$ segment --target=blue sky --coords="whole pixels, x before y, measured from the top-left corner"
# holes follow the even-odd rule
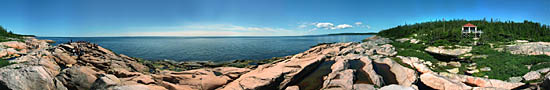
[[[550,0],[418,0],[2,0],[0,7],[0,25],[7,29],[16,33],[29,34],[40,36],[82,37],[105,36],[264,36],[309,35],[333,33],[364,32],[376,32],[399,25],[435,20],[444,18],[449,19],[474,19],[491,18],[518,21],[529,20],[546,24],[550,24]]]

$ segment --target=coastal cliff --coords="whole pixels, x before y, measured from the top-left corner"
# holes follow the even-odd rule
[[[441,89],[466,90],[475,89],[534,89],[548,88],[550,75],[539,75],[549,72],[549,68],[542,69],[519,78],[526,79],[540,80],[540,83],[513,82],[459,74],[433,71],[434,67],[430,61],[408,56],[399,56],[397,48],[392,45],[391,39],[374,36],[360,43],[343,43],[321,44],[301,53],[284,58],[280,58],[261,65],[243,68],[219,66],[179,71],[162,70],[137,59],[113,52],[98,45],[86,42],[71,42],[50,47],[47,40],[38,40],[34,38],[25,38],[24,42],[9,42],[19,44],[3,44],[4,48],[17,48],[16,53],[6,53],[14,59],[8,60],[12,64],[0,68],[0,88],[14,90],[285,90],[309,90],[328,89],[351,90],[393,90],[397,89],[410,90]]]

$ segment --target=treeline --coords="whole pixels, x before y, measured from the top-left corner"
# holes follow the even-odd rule
[[[0,42],[7,41],[18,40],[22,38],[23,37],[36,37],[33,35],[24,35],[16,34],[12,32],[5,29],[4,27],[0,26]]]
[[[484,20],[473,20],[469,21],[465,20],[456,20],[444,21],[440,20],[428,22],[418,23],[410,25],[402,25],[385,30],[381,31],[377,35],[394,39],[410,37],[414,37],[421,40],[430,45],[441,45],[464,44],[468,44],[473,41],[472,38],[466,38],[462,36],[461,30],[462,26],[468,23],[472,23],[478,27],[478,30],[482,30],[484,33],[481,35],[480,42],[486,42],[484,43],[518,40],[543,41],[550,42],[550,26],[541,24],[536,22],[528,21],[521,22],[505,21],[498,21],[488,20],[482,19]]]
[[[334,34],[326,34],[329,35],[375,35],[378,33],[336,33]]]

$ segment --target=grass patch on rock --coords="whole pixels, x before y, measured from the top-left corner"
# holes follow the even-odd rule
[[[390,59],[396,62],[402,66],[406,67],[410,69],[414,69],[413,70],[415,69],[413,67],[409,65],[404,63],[401,58],[395,57],[393,57]]]
[[[481,58],[476,58],[471,60],[476,63],[478,67],[490,67],[491,71],[477,73],[472,75],[476,76],[481,77],[485,75],[489,76],[489,78],[493,79],[506,80],[510,77],[518,76],[522,76],[530,71],[527,67],[526,65],[535,65],[532,70],[536,70],[536,68],[542,68],[550,66],[549,64],[542,64],[538,65],[536,64],[550,62],[550,56],[536,55],[517,55],[511,54],[507,52],[501,52],[494,50],[488,46],[478,46],[473,48],[472,53],[475,54],[482,55],[480,54],[487,55],[489,56],[485,59]]]
[[[438,60],[429,54],[423,51],[426,47],[425,45],[419,44],[415,44],[407,42],[393,42],[389,44],[393,45],[396,49],[398,53],[396,54],[400,56],[416,57],[423,60],[429,61],[433,63],[439,62],[438,61]]]
[[[544,63],[540,63],[532,66],[531,69],[532,70],[537,70],[545,68],[550,68],[550,62],[546,62]]]

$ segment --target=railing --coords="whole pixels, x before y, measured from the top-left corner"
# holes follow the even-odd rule
[[[484,31],[480,30],[475,31],[477,30],[468,31],[465,30],[461,32],[464,33],[484,33],[482,32]]]

